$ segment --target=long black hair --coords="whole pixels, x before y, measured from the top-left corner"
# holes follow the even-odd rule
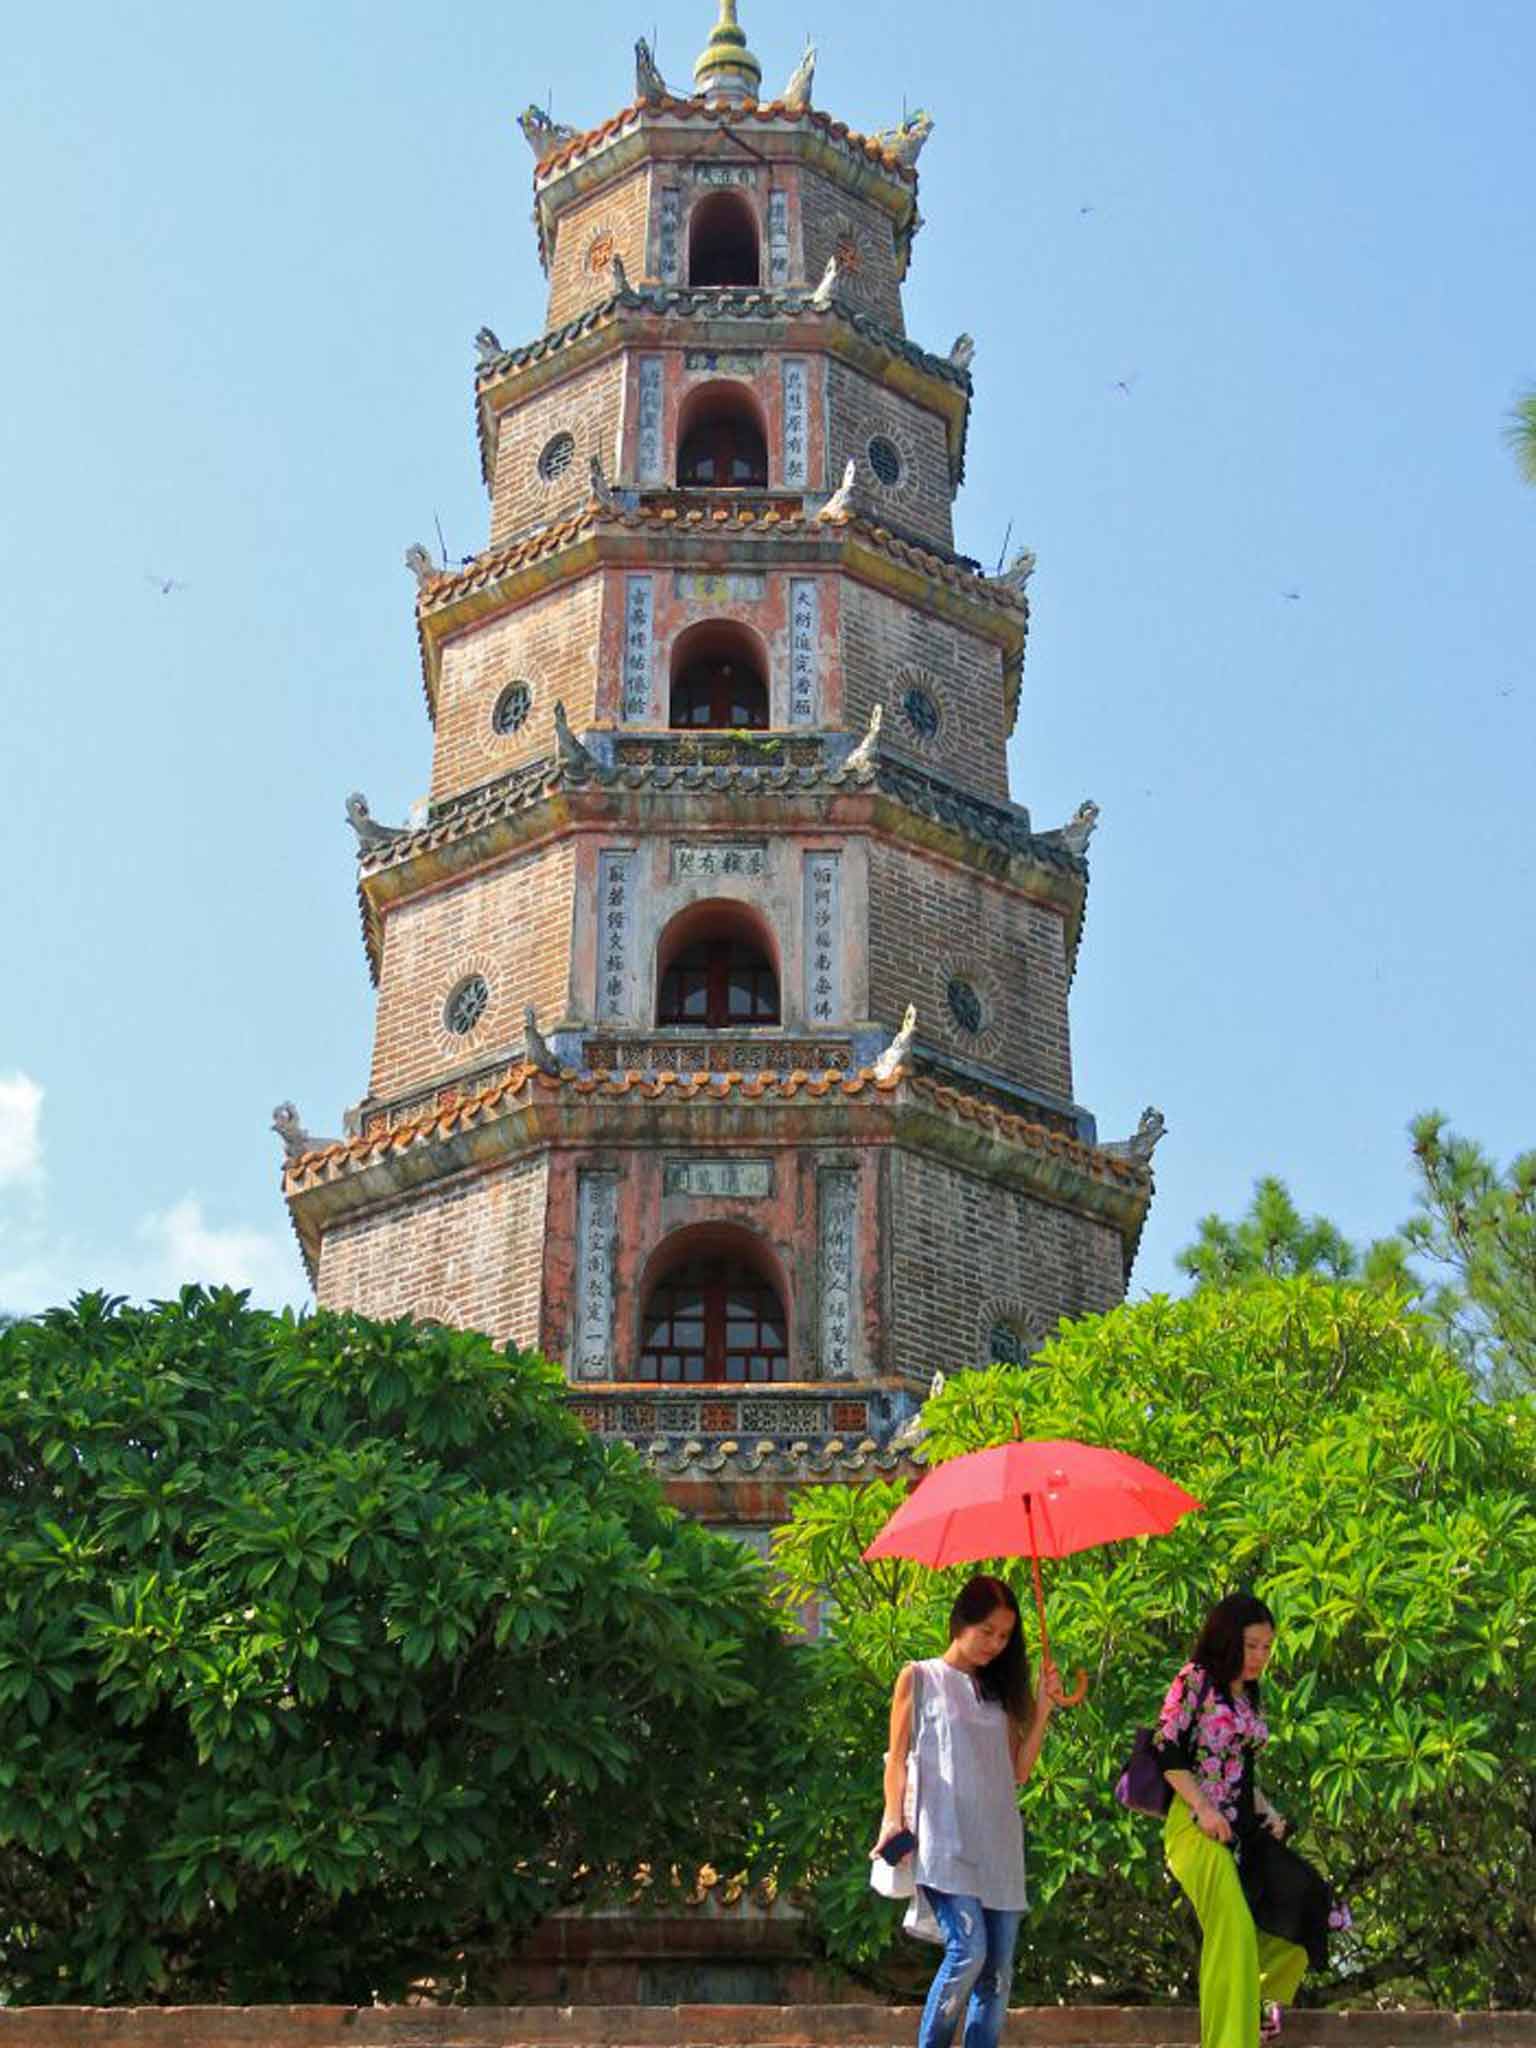
[[[1274,1628],[1275,1618],[1270,1608],[1253,1594],[1238,1591],[1223,1598],[1209,1611],[1191,1654],[1191,1660],[1202,1667],[1214,1684],[1226,1691],[1242,1673],[1244,1658],[1244,1633],[1247,1628],[1261,1624]],[[1250,1697],[1257,1702],[1259,1684],[1255,1681],[1244,1688]]]
[[[949,1638],[952,1643],[964,1629],[985,1621],[999,1606],[1010,1610],[1016,1623],[1003,1650],[974,1674],[979,1694],[1002,1705],[1014,1721],[1024,1725],[1030,1718],[1034,1705],[1019,1602],[1007,1583],[990,1575],[976,1575],[968,1581],[955,1600],[949,1618]]]

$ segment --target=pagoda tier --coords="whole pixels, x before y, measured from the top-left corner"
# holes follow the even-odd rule
[[[335,1144],[291,1132],[284,1193],[320,1301],[477,1327],[562,1360],[583,1419],[640,1447],[681,1503],[750,1534],[781,1518],[793,1486],[905,1468],[899,1430],[934,1371],[1026,1357],[1058,1320],[1120,1300],[1149,1202],[1153,1115],[1134,1140],[1103,1147],[1073,1088],[1067,1005],[1082,930],[1093,807],[1043,833],[1010,797],[1005,748],[1018,711],[1032,556],[988,577],[953,544],[971,401],[970,340],[934,354],[906,338],[900,291],[917,222],[915,163],[929,120],[865,139],[810,106],[805,65],[786,100],[758,103],[756,61],[726,6],[685,99],[643,69],[636,103],[583,135],[528,110],[540,258],[549,278],[547,332],[524,347],[481,331],[474,403],[491,521],[486,551],[455,567],[412,548],[423,681],[435,738],[430,799],[407,828],[359,817],[359,905],[378,1014],[369,1085]]]

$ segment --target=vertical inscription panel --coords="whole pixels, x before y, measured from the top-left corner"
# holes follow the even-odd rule
[[[804,908],[805,1014],[812,1026],[829,1025],[843,1016],[840,923],[840,856],[834,852],[806,854],[804,868]]]
[[[636,856],[632,849],[600,852],[598,866],[598,933],[597,946],[598,980],[595,1013],[601,1020],[627,1022],[633,1019],[634,887]]]
[[[679,274],[679,230],[681,210],[681,195],[678,187],[667,187],[662,189],[660,197],[658,240],[658,265],[662,281],[676,282]]]
[[[786,287],[789,277],[788,196],[780,189],[770,193],[768,201],[768,228],[769,282],[772,287]]]
[[[789,722],[793,725],[815,725],[820,717],[819,680],[819,586],[816,578],[790,578],[790,693]]]
[[[612,1373],[617,1196],[617,1178],[611,1173],[583,1172],[578,1175],[578,1226],[577,1327],[573,1361],[578,1379],[608,1378]]]
[[[648,575],[632,575],[626,578],[622,709],[625,722],[647,722],[651,715],[652,659],[654,608],[652,581]]]
[[[782,365],[783,420],[782,483],[785,488],[804,488],[808,482],[807,391],[807,365],[802,358],[786,358]]]
[[[638,428],[637,435],[637,475],[640,484],[657,484],[665,481],[663,458],[663,362],[660,356],[646,356],[639,359]]]
[[[852,1169],[828,1169],[821,1170],[817,1177],[818,1213],[818,1268],[820,1327],[820,1366],[825,1378],[847,1378],[855,1371],[854,1254],[856,1208],[856,1175]]]

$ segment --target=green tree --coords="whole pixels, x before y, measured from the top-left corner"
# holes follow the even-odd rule
[[[927,1453],[941,1459],[1022,1433],[1113,1445],[1167,1470],[1206,1504],[1169,1536],[1084,1553],[1046,1566],[1054,1650],[1063,1669],[1090,1668],[1087,1703],[1054,1719],[1039,1770],[1024,1794],[1033,1900],[1021,1943],[1019,1986],[1027,1998],[1138,2002],[1193,1995],[1194,1920],[1165,1877],[1158,1825],[1117,1807],[1111,1790],[1137,1725],[1151,1720],[1207,1606],[1236,1585],[1254,1585],[1279,1614],[1264,1782],[1349,1902],[1358,1924],[1312,1997],[1527,2005],[1536,1999],[1536,1727],[1528,1708],[1536,1680],[1536,1419],[1529,1401],[1489,1402],[1396,1296],[1300,1277],[1153,1300],[1065,1326],[1031,1366],[955,1374],[925,1410]],[[773,1822],[782,1854],[804,1873],[828,1952],[875,1978],[903,1968],[891,1908],[868,1891],[864,1852],[875,1831],[888,1690],[901,1663],[941,1647],[946,1609],[963,1574],[858,1559],[902,1491],[886,1485],[804,1498],[776,1546],[791,1598],[828,1597],[829,1627],[812,1654],[816,1690]],[[1031,1638],[1028,1566],[1000,1564],[1020,1593]]]
[[[0,1989],[19,2001],[371,1999],[425,1976],[473,1998],[480,1964],[557,1905],[600,1901],[647,1864],[659,1889],[669,1869],[747,1857],[793,1673],[760,1563],[670,1511],[635,1458],[594,1441],[564,1409],[555,1369],[466,1333],[344,1316],[259,1314],[240,1295],[186,1289],[179,1301],[139,1310],[93,1295],[0,1335]]]
[[[1528,484],[1536,485],[1536,387],[1521,394],[1512,407],[1506,423],[1506,432],[1522,478]]]
[[[1434,1110],[1416,1118],[1410,1130],[1419,1178],[1416,1215],[1403,1227],[1402,1239],[1411,1255],[1427,1265],[1435,1279],[1427,1290],[1426,1307],[1451,1346],[1494,1388],[1536,1390],[1536,1151],[1524,1153],[1502,1172],[1476,1142],[1449,1131],[1444,1115]]]
[[[1361,1279],[1372,1286],[1397,1285],[1413,1291],[1401,1246],[1389,1239],[1361,1253],[1335,1224],[1321,1216],[1303,1218],[1283,1180],[1268,1175],[1257,1180],[1248,1213],[1234,1223],[1210,1213],[1199,1222],[1197,1240],[1176,1254],[1175,1264],[1199,1286],[1229,1286],[1286,1277],[1310,1276],[1336,1280]]]

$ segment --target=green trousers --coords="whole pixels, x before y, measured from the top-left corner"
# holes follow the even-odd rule
[[[1233,1850],[1203,1835],[1185,1803],[1175,1796],[1165,1826],[1165,1853],[1171,1870],[1195,1909],[1202,1933],[1199,1988],[1202,2048],[1257,2048],[1261,2005],[1272,2000],[1284,2005],[1292,2001],[1308,1964],[1305,1949],[1257,1929],[1241,1885]]]

